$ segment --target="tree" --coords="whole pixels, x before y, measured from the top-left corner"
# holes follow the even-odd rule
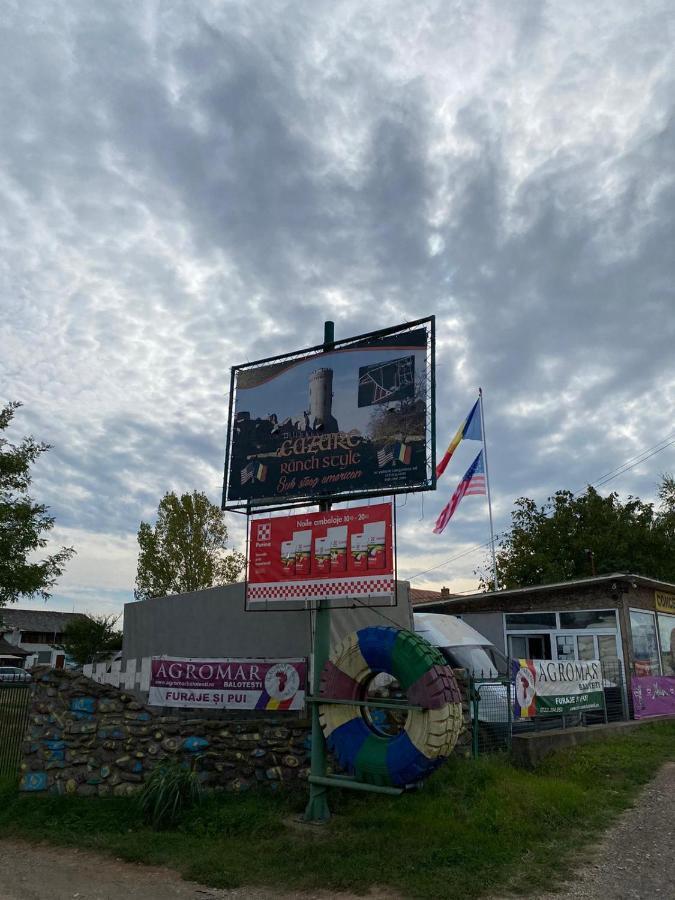
[[[62,647],[69,656],[80,666],[89,663],[93,663],[108,658],[121,649],[123,636],[121,631],[114,629],[120,616],[106,615],[93,616],[87,615],[70,621],[63,632]]]
[[[188,592],[236,581],[245,566],[245,557],[235,550],[225,555],[228,534],[222,511],[208,500],[205,494],[196,491],[179,497],[173,492],[167,493],[159,503],[156,527],[142,521],[138,532],[139,554],[137,569],[135,596],[137,600],[170,594]]]
[[[504,588],[543,584],[600,574],[622,571],[668,580],[675,580],[675,530],[669,517],[667,500],[674,486],[663,480],[660,490],[663,511],[655,513],[652,505],[632,496],[623,504],[615,492],[604,498],[591,486],[579,497],[566,490],[559,491],[541,508],[530,498],[519,498],[512,513],[512,528],[501,543],[496,557],[500,584]],[[492,585],[484,574],[480,580],[485,589]]]
[[[65,564],[75,552],[73,548],[63,547],[55,553],[36,559],[33,555],[47,546],[46,535],[54,526],[54,517],[49,515],[47,506],[35,502],[28,492],[31,484],[31,467],[41,455],[50,449],[50,445],[35,441],[32,436],[25,437],[17,446],[1,436],[10,424],[20,403],[10,402],[0,410],[0,607],[26,597],[40,596],[46,599],[50,596],[49,590],[64,571]]]

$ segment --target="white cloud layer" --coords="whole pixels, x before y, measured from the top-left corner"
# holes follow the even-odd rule
[[[675,429],[673,253],[675,179],[673,13],[671,2],[607,2],[247,3],[26,3],[6,2],[0,30],[0,371],[3,395],[25,402],[16,426],[55,445],[36,470],[36,495],[50,505],[65,539],[79,549],[54,602],[112,609],[133,589],[137,523],[152,516],[164,491],[200,489],[218,500],[225,442],[226,392],[230,365],[317,342],[324,318],[335,318],[338,338],[435,312],[438,331],[438,444],[444,445],[472,404],[478,383],[484,387],[496,527],[506,527],[514,498],[525,493],[541,502],[558,487],[580,488]],[[474,447],[462,447],[435,495],[411,497],[399,511],[399,574],[408,577],[488,539],[486,510],[480,498],[467,498],[441,538],[431,535],[432,522],[471,460]],[[675,467],[673,447],[610,485],[650,499],[660,472]],[[414,583],[466,588],[483,558],[483,550],[433,570]],[[233,520],[233,538],[242,546],[241,521]]]

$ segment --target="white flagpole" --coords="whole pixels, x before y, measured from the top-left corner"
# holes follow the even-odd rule
[[[494,589],[496,592],[499,588],[497,572],[495,547],[490,487],[487,452],[487,446],[484,421],[483,398],[482,388],[479,387],[479,394],[481,421],[481,426],[483,441],[483,446],[487,491],[491,541],[490,543],[492,556]]]

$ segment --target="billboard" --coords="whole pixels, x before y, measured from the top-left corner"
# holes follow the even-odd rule
[[[299,710],[304,707],[307,667],[305,659],[207,659],[160,657],[152,658],[148,703],[153,706],[223,709],[269,710]]]
[[[511,672],[514,691],[514,719],[521,719],[545,715],[558,715],[589,710],[602,710],[604,706],[603,677],[600,660],[582,661],[565,661],[513,659]]]
[[[346,509],[271,517],[256,517],[249,520],[249,556],[246,595],[246,606],[284,604],[290,602],[297,606],[319,600],[338,605],[361,603],[368,605],[393,605],[395,601],[395,557],[392,522],[393,503],[387,502]]]
[[[328,351],[318,348],[233,367],[223,507],[233,509],[261,505],[291,506],[324,498],[333,499],[431,489],[435,486],[433,424],[433,341],[434,317],[404,326],[336,342]]]

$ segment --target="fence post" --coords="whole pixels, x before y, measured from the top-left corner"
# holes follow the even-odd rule
[[[470,700],[472,712],[472,757],[477,758],[479,754],[479,732],[478,715],[480,698],[478,692],[475,687],[473,675],[470,675]]]

